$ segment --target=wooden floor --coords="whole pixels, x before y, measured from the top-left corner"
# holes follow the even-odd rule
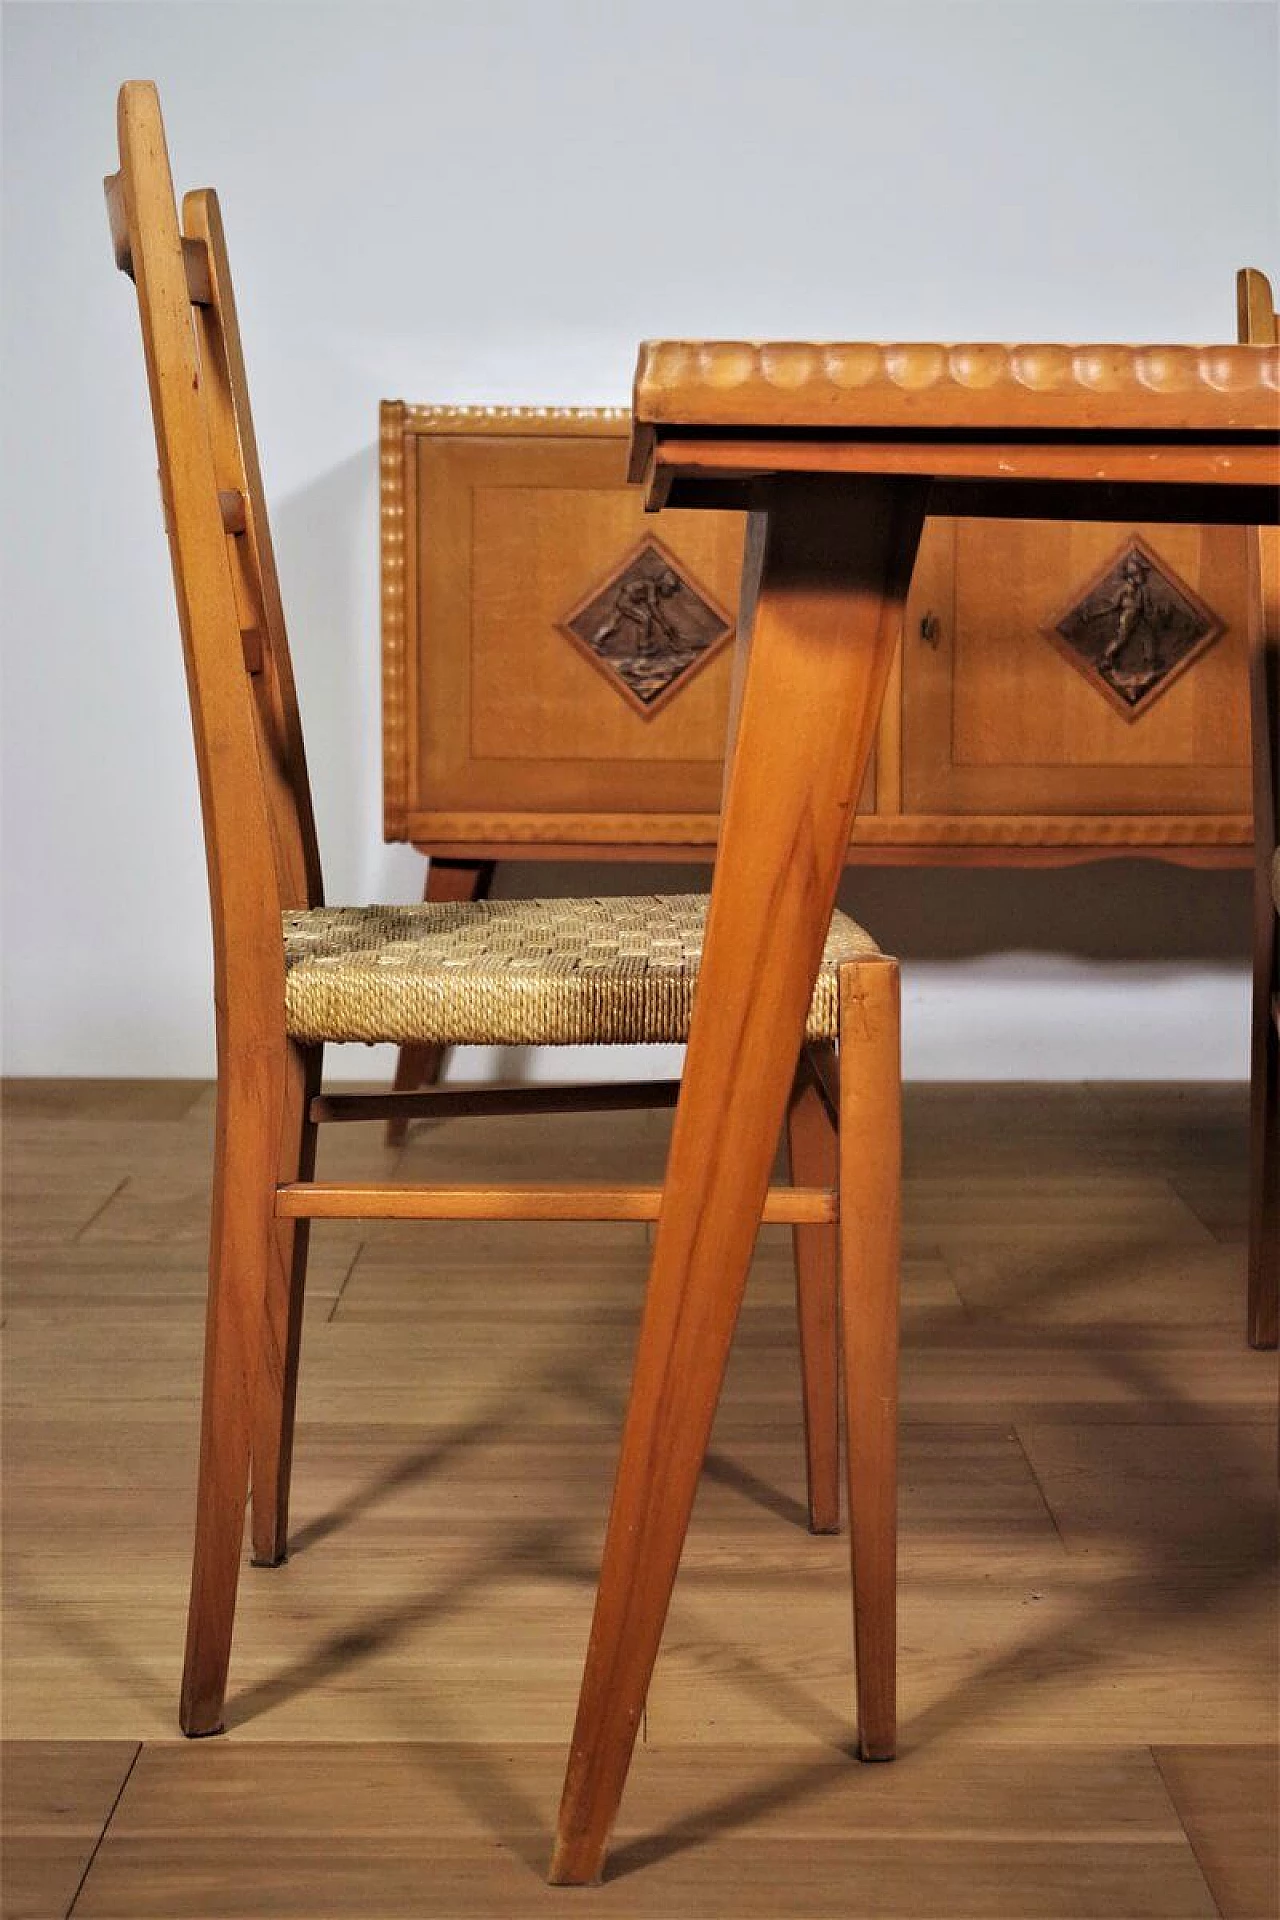
[[[786,1231],[764,1234],[605,1887],[553,1892],[542,1884],[584,1643],[647,1250],[645,1227],[335,1226],[317,1229],[304,1350],[293,1556],[284,1569],[245,1571],[226,1738],[186,1745],[175,1726],[195,1452],[211,1095],[192,1084],[12,1083],[7,1108],[4,1911],[7,1916],[571,1916],[831,1920],[836,1916],[1275,1916],[1275,1360],[1242,1345],[1245,1094],[1230,1088],[912,1088],[908,1101],[902,1529],[902,1757],[890,1768],[850,1760],[850,1633],[845,1542],[806,1533]],[[369,1129],[330,1129],[321,1172],[459,1176],[658,1178],[667,1115],[419,1126],[397,1162]]]

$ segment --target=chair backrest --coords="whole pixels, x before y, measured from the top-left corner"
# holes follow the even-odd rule
[[[116,261],[136,285],[198,763],[214,934],[216,989],[219,1006],[243,994],[284,998],[280,909],[322,903],[320,863],[298,709],[252,421],[224,237],[216,195],[205,189],[185,195],[180,229],[157,91],[149,81],[124,84],[118,100],[120,171],[104,182]]]
[[[1263,528],[1250,531],[1251,665],[1255,840],[1267,884],[1280,828],[1280,528]],[[1277,344],[1280,334],[1272,289],[1266,276],[1257,269],[1244,268],[1237,275],[1238,338],[1247,344]]]

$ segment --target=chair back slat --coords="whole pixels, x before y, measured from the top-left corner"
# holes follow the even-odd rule
[[[188,194],[180,230],[157,92],[149,82],[128,82],[120,91],[118,117],[121,170],[106,183],[114,256],[136,286],[198,764],[214,933],[216,991],[219,1005],[255,1006],[283,1020],[282,908],[321,903],[320,867],[302,737],[220,217],[212,192]]]
[[[182,219],[188,237],[201,242],[211,284],[209,304],[193,308],[202,355],[215,471],[220,489],[239,494],[239,524],[228,531],[232,571],[240,609],[247,667],[260,675],[257,706],[263,735],[264,771],[271,794],[284,906],[322,904],[321,870],[298,704],[253,422],[223,224],[216,194],[206,188],[185,194]]]

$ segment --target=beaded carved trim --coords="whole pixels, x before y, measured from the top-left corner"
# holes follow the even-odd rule
[[[649,341],[641,345],[635,388],[636,422],[815,427],[867,426],[1022,427],[1275,431],[1279,425],[1280,349],[1246,346],[744,342]]]

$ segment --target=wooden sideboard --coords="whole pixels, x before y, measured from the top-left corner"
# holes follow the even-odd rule
[[[381,407],[383,723],[385,834],[462,868],[499,859],[709,860],[714,849],[744,517],[676,510],[649,517],[625,476],[630,417],[624,409],[419,407],[391,401]],[[1043,864],[1141,854],[1197,865],[1249,865],[1252,845],[1245,620],[1245,534],[1233,528],[983,520],[928,523],[850,861],[889,864]]]

